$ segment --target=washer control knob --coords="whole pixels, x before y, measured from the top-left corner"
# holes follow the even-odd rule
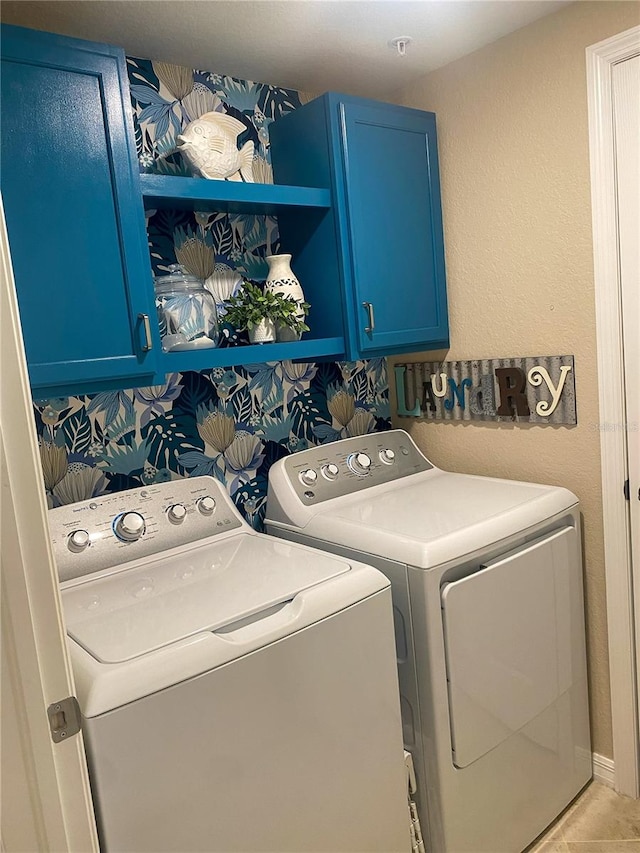
[[[299,474],[299,478],[302,483],[307,486],[312,486],[316,484],[317,478],[317,474],[315,470],[311,469],[308,469],[303,471]]]
[[[371,466],[371,460],[369,456],[362,452],[351,454],[347,461],[350,468],[353,472],[361,476],[368,474]]]
[[[142,536],[145,530],[145,519],[139,512],[127,512],[119,516],[115,524],[115,533],[117,537],[123,541],[136,541]]]
[[[209,515],[213,514],[216,506],[216,502],[214,498],[210,496],[204,496],[198,500],[197,505],[200,512],[204,515]]]
[[[185,506],[182,504],[176,504],[169,507],[167,511],[167,515],[170,521],[176,524],[180,523],[184,520],[187,511]]]
[[[68,549],[77,553],[83,551],[90,543],[90,535],[88,531],[84,529],[76,529],[69,534],[68,539]]]
[[[337,465],[333,463],[329,463],[322,467],[322,473],[324,477],[328,480],[333,481],[338,477],[339,473],[339,469]]]
[[[394,463],[395,459],[395,452],[389,448],[385,448],[380,451],[379,456],[380,460],[385,464],[390,465]]]

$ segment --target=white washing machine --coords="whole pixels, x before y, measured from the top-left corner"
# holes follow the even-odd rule
[[[425,458],[405,432],[397,430],[343,440],[304,451],[279,461],[271,468],[266,523],[270,533],[376,566],[391,579],[405,745],[413,754],[418,783],[418,803],[430,853],[518,853],[534,840],[592,777],[587,694],[580,527],[577,497],[561,488],[450,473],[437,469]]]
[[[410,848],[405,768],[393,636],[391,597],[387,577],[368,566],[254,532],[240,517],[224,489],[211,477],[198,477],[97,498],[50,511],[50,524],[61,583],[63,606],[103,851],[201,853],[316,851],[320,853],[406,853]]]

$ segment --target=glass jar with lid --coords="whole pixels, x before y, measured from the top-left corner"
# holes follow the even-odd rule
[[[156,308],[163,351],[169,352],[216,347],[218,342],[218,322],[215,302],[210,292],[205,289],[202,282],[190,274],[181,264],[169,265],[168,274],[154,277]]]

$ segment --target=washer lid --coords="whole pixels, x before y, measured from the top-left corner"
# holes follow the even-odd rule
[[[578,499],[568,490],[557,487],[446,472],[433,469],[395,482],[372,488],[333,502],[330,508],[320,507],[304,528],[306,534],[372,554],[376,554],[423,568],[432,568],[508,537],[575,505]]]
[[[145,560],[138,564],[95,580],[76,582],[61,590],[67,633],[96,659],[104,663],[119,663],[133,659],[201,632],[215,631],[292,599],[298,592],[350,571],[350,564],[342,559],[266,536],[242,532],[224,541],[185,550],[176,556]]]

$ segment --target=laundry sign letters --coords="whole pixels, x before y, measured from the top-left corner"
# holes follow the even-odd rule
[[[571,355],[554,356],[397,364],[395,368],[397,411],[400,416],[439,420],[457,420],[512,421],[523,423],[576,425],[577,421],[575,392],[574,359]]]

